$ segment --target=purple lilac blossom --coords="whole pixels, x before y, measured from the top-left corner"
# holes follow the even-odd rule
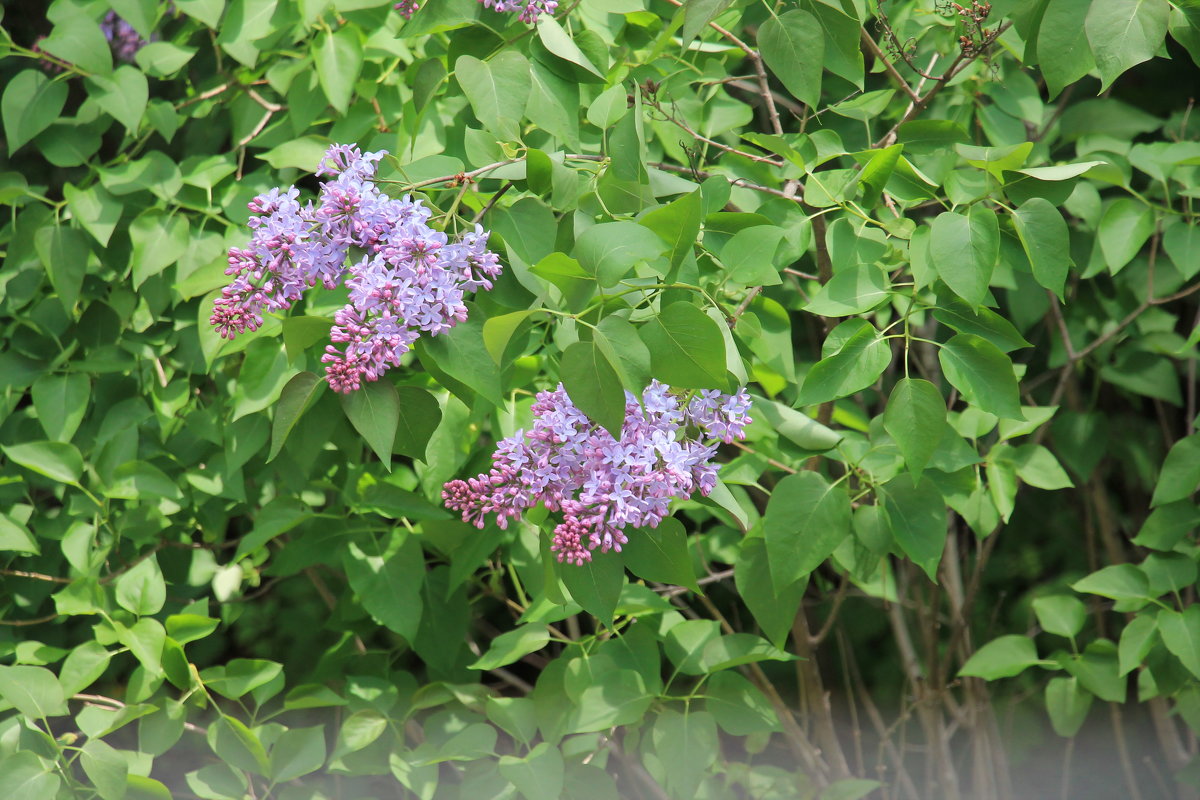
[[[113,11],[109,11],[101,22],[100,27],[116,58],[127,63],[133,63],[136,53],[147,43],[128,22],[121,18]]]
[[[234,278],[215,302],[210,321],[226,339],[262,326],[264,312],[284,312],[319,282],[329,290],[344,282],[350,291],[348,303],[335,314],[331,342],[322,358],[330,386],[341,393],[360,389],[363,380],[373,381],[399,362],[422,332],[438,336],[466,318],[465,293],[493,287],[491,280],[501,272],[497,256],[486,249],[488,234],[479,226],[454,241],[426,224],[432,212],[418,200],[390,198],[373,183],[377,163],[387,152],[364,153],[349,145],[334,145],[328,149],[315,174],[332,179],[322,185],[318,201],[300,205],[297,188],[274,189],[250,201],[252,237],[248,247],[230,249],[226,273]]]
[[[558,0],[479,0],[486,7],[501,13],[519,11],[519,19],[523,22],[530,24],[536,23],[538,17],[542,14],[552,15],[558,7]]]
[[[532,408],[534,423],[528,432],[520,430],[497,445],[491,470],[472,479],[447,482],[441,495],[447,507],[461,512],[463,520],[482,529],[488,513],[494,513],[501,528],[538,503],[563,514],[563,521],[555,528],[551,548],[559,561],[579,565],[591,560],[593,549],[619,551],[628,540],[623,531],[626,527],[656,527],[668,513],[671,499],[688,499],[697,489],[706,497],[716,485],[718,467],[711,462],[719,443],[744,438],[751,401],[743,388],[731,395],[705,390],[686,403],[669,387],[654,380],[643,392],[642,405],[627,391],[625,415],[619,442],[605,429],[589,420],[571,401],[561,384],[553,391],[539,392]]]

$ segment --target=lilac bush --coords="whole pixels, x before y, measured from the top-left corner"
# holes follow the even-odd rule
[[[234,278],[215,302],[210,321],[226,339],[262,326],[264,312],[284,312],[319,282],[329,290],[343,282],[350,289],[349,302],[335,314],[330,344],[322,357],[329,385],[339,393],[360,389],[363,380],[373,381],[398,363],[422,332],[438,336],[466,318],[465,293],[490,288],[500,269],[497,256],[486,248],[489,233],[478,226],[454,240],[427,225],[431,212],[419,199],[394,199],[381,192],[373,181],[377,163],[387,152],[362,153],[353,145],[333,145],[326,151],[316,175],[332,178],[323,185],[317,202],[299,203],[297,188],[273,189],[249,202],[253,234],[249,247],[230,249],[226,273]]]
[[[625,416],[619,441],[575,407],[561,384],[553,391],[541,391],[532,407],[535,422],[528,433],[522,430],[499,443],[493,457],[493,469],[472,479],[447,482],[441,495],[447,507],[461,512],[463,520],[482,528],[488,513],[494,513],[501,528],[538,503],[563,514],[563,520],[555,529],[551,549],[560,561],[582,566],[594,549],[619,551],[627,540],[624,527],[656,527],[668,513],[671,499],[688,499],[697,489],[706,497],[716,485],[717,467],[712,461],[719,443],[743,438],[751,401],[743,388],[731,395],[712,390],[697,392],[690,400],[655,379],[643,392],[641,405],[633,394],[626,392]]]

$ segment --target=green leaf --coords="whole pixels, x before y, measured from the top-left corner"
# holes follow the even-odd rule
[[[682,30],[682,42],[685,47],[691,43],[706,27],[710,21],[720,14],[732,4],[732,0],[693,0],[684,5],[684,20]]]
[[[991,277],[999,257],[999,228],[994,212],[981,205],[972,206],[967,216],[952,212],[943,212],[933,221],[929,246],[931,259],[939,276],[954,293],[975,307],[981,305],[986,298]]]
[[[1138,614],[1122,630],[1118,646],[1119,676],[1125,676],[1142,664],[1157,640],[1158,624],[1154,614]]]
[[[650,737],[666,780],[666,787],[671,797],[689,798],[695,795],[708,771],[716,761],[718,754],[718,740],[716,724],[712,715],[706,712],[690,710],[686,713],[668,709],[659,713],[650,732]]]
[[[547,798],[560,797],[563,788],[565,770],[563,758],[558,748],[546,742],[542,742],[522,758],[511,756],[502,756],[499,761],[498,768],[501,775],[513,784],[526,800],[543,800]],[[548,20],[549,16],[543,16],[543,21]]]
[[[1190,531],[1200,526],[1200,507],[1186,499],[1161,505],[1152,511],[1133,540],[1136,545],[1164,551],[1172,550]]]
[[[930,580],[936,583],[938,567],[947,536],[946,504],[940,492],[932,480],[924,479],[918,482],[911,473],[903,473],[887,483],[882,490],[885,511],[890,522],[895,539],[905,553],[926,573]]]
[[[225,0],[175,0],[175,5],[184,13],[199,20],[209,27],[215,30],[221,19],[221,12],[225,10]]]
[[[747,633],[733,633],[710,640],[704,647],[700,665],[704,673],[711,673],[765,660],[793,661],[796,657],[776,647],[761,637]]]
[[[670,262],[672,270],[678,268],[688,254],[692,253],[703,219],[703,203],[700,190],[695,190],[660,208],[651,211],[639,218],[638,223],[654,231],[665,242],[670,246]],[[625,95],[622,87],[616,86],[620,93],[621,109],[625,107]]]
[[[127,627],[116,622],[119,641],[129,649],[149,674],[156,676],[163,676],[161,661],[166,635],[162,625],[156,619],[149,617],[142,617],[133,626]]]
[[[1018,675],[1030,666],[1038,664],[1039,659],[1032,639],[1022,635],[1004,635],[988,643],[975,652],[960,669],[958,675],[978,677],[989,681]]]
[[[607,356],[611,365],[616,369],[626,390],[639,397],[651,379],[651,357],[648,349],[639,337],[636,329],[626,320],[614,314],[604,318],[593,332],[593,338],[597,345]]]
[[[63,375],[45,375],[34,382],[30,392],[40,425],[50,439],[63,442],[70,441],[79,427],[87,410],[91,389],[90,382],[87,376],[79,374]]]
[[[321,725],[311,727],[287,730],[282,733],[271,748],[268,774],[273,783],[281,783],[293,780],[316,771],[323,766],[326,756],[325,728]]]
[[[1118,673],[1118,659],[1116,646],[1108,639],[1100,639],[1090,643],[1082,654],[1067,656],[1061,654],[1057,656],[1057,660],[1068,673],[1079,681],[1082,687],[1103,700],[1116,703],[1124,703],[1126,696],[1126,681],[1122,680]]]
[[[176,614],[166,617],[165,624],[168,635],[180,644],[185,644],[205,638],[217,629],[220,620],[196,614]]]
[[[590,298],[596,293],[597,282],[594,276],[582,268],[578,261],[560,252],[555,252],[545,257],[530,269],[532,273],[547,280],[559,289],[568,308],[573,311],[582,310]]]
[[[1044,631],[1068,638],[1076,636],[1082,629],[1086,621],[1087,611],[1086,607],[1078,598],[1068,595],[1053,595],[1034,599],[1032,605],[1039,623]]]
[[[1073,487],[1072,482],[1053,455],[1043,446],[1030,443],[1013,449],[1012,458],[1016,473],[1025,483],[1042,489],[1051,490]]]
[[[686,301],[676,301],[642,327],[639,333],[650,352],[652,373],[659,380],[676,388],[702,389],[707,388],[727,389],[725,342],[717,323],[700,309]]]
[[[1146,575],[1133,564],[1119,564],[1103,568],[1070,585],[1077,592],[1094,594],[1117,600],[1148,600],[1149,588]]]
[[[860,39],[860,25],[857,19],[851,17],[834,3],[827,3],[820,0],[811,0],[805,3],[805,8],[813,14],[823,30],[825,45],[822,66],[862,90],[864,74],[864,62]]]
[[[309,347],[317,342],[327,339],[331,326],[335,323],[331,317],[305,315],[285,318],[282,323],[282,329],[286,352],[289,361],[294,361],[302,355]]]
[[[858,328],[844,342],[836,352],[820,361],[812,367],[804,378],[796,404],[802,406],[817,404],[848,396],[867,388],[875,383],[891,361],[892,354],[888,343],[870,323],[862,320],[846,321],[839,327]]]
[[[572,254],[585,271],[593,275],[602,287],[610,287],[615,285],[630,272],[638,262],[656,260],[665,250],[662,240],[651,230],[634,222],[620,221],[592,226],[582,233],[576,241]]]
[[[776,590],[771,567],[770,551],[763,536],[751,536],[743,539],[735,566],[735,582],[739,594],[764,634],[778,647],[782,647],[786,641],[807,585],[807,579],[801,579]]]
[[[69,183],[63,186],[64,197],[71,214],[88,233],[103,247],[107,246],[110,239],[122,214],[123,205],[100,185],[96,184],[82,191]]]
[[[1020,406],[1018,388],[1011,360],[991,343],[977,336],[966,334],[958,334],[943,344],[939,352],[939,360],[947,378],[972,405],[999,417],[1020,420],[1024,419]]]
[[[848,778],[836,781],[828,786],[821,795],[821,800],[860,800],[883,786],[878,780]]]
[[[579,341],[570,344],[562,355],[560,378],[570,399],[590,419],[603,427],[619,442],[625,415],[626,397],[617,373],[595,340],[587,342]]]
[[[972,166],[987,171],[1002,183],[1004,170],[1014,171],[1022,167],[1033,148],[1033,143],[1028,141],[1009,146],[994,147],[957,144],[954,149]],[[976,208],[981,206],[972,206],[972,211]]]
[[[530,91],[530,64],[517,50],[504,50],[486,63],[466,54],[455,61],[455,75],[477,118],[494,134],[507,141],[519,140],[520,134],[518,123],[524,114]]]
[[[149,278],[159,274],[186,254],[189,246],[190,225],[187,217],[181,214],[169,215],[158,209],[151,208],[139,215],[130,224],[129,233],[133,248],[130,261],[133,288],[138,288]]]
[[[771,577],[777,593],[815,570],[841,543],[850,533],[850,501],[845,489],[841,484],[831,485],[817,472],[804,471],[786,476],[774,487],[764,518],[764,530]]]
[[[427,390],[411,386],[397,386],[396,390],[399,401],[399,414],[393,451],[425,462],[428,444],[442,419],[441,407],[436,398]]]
[[[340,401],[348,419],[384,464],[389,471],[400,411],[400,401],[395,386],[386,381],[365,382],[359,390],[340,395]]]
[[[77,485],[83,472],[83,461],[78,449],[69,443],[43,441],[24,443],[10,446],[0,445],[0,449],[11,461],[35,472],[58,482]]]
[[[377,740],[388,727],[388,718],[375,709],[364,709],[355,712],[347,717],[340,728],[333,755],[335,759],[341,756],[361,750]]]
[[[883,190],[894,171],[904,147],[904,144],[896,144],[876,151],[863,168],[859,180],[863,187],[862,202],[866,205],[872,205],[877,202]],[[815,2],[814,6],[826,8],[823,3]]]
[[[758,43],[764,62],[792,95],[811,107],[815,107],[819,104],[825,45],[825,38],[819,22],[813,15],[803,10],[793,9],[777,17],[773,15],[765,21],[758,30]]]
[[[1178,658],[1193,676],[1200,677],[1200,605],[1193,604],[1186,607],[1182,613],[1167,609],[1160,609],[1157,620],[1157,625],[1163,642],[1169,651]]]
[[[540,623],[529,623],[502,634],[493,640],[487,652],[470,665],[469,669],[482,670],[489,670],[508,665],[528,654],[542,649],[549,641],[549,633],[545,625]]]
[[[745,678],[735,671],[723,671],[712,675],[705,686],[704,693],[706,697],[705,709],[712,715],[720,728],[730,736],[744,736],[756,733],[766,733],[778,731],[781,727],[777,717],[767,698]]]
[[[1191,280],[1200,270],[1200,225],[1192,223],[1179,222],[1166,228],[1162,240],[1163,246],[1175,266],[1186,279]]]
[[[0,551],[12,551],[35,555],[40,554],[40,549],[37,541],[27,527],[18,523],[7,515],[0,513]]]
[[[1087,75],[1096,65],[1087,37],[1085,26],[1079,24],[1081,19],[1085,19],[1092,4],[1092,0],[1057,0],[1047,4],[1036,37],[1038,61],[1049,91],[1049,99],[1053,100],[1064,88]]]
[[[604,78],[603,73],[597,69],[566,31],[562,27],[550,14],[545,14],[538,19],[536,24],[537,34],[541,42],[550,53],[564,60],[577,65],[598,78]]]
[[[726,267],[729,279],[737,284],[749,286],[775,285],[782,282],[774,259],[785,234],[783,229],[774,225],[744,227],[725,243],[721,251],[721,261]]]
[[[622,548],[622,554],[625,564],[633,574],[645,580],[683,586],[699,593],[700,589],[694,576],[691,557],[688,547],[686,531],[681,523],[673,517],[667,517],[655,528],[640,528],[632,531],[628,536],[629,540]]]
[[[293,376],[284,387],[279,398],[272,423],[271,443],[267,461],[272,461],[279,453],[296,424],[305,412],[324,391],[325,381],[313,373],[305,371]]]
[[[615,726],[628,725],[640,722],[654,698],[646,689],[644,680],[640,673],[631,669],[617,669],[604,672],[597,681],[589,684],[574,700],[576,707],[570,726],[573,732],[582,733],[606,730]]]
[[[313,59],[320,85],[331,105],[342,115],[346,112],[362,67],[363,53],[359,33],[355,27],[347,25],[333,31],[327,28],[319,37],[313,52]]]
[[[71,314],[78,299],[87,269],[89,250],[86,238],[82,232],[67,226],[47,226],[38,230],[35,236],[35,247],[52,285],[59,296],[63,306]]]
[[[1023,203],[1013,214],[1013,223],[1019,238],[1032,267],[1034,276],[1038,283],[1054,292],[1060,299],[1064,297],[1064,288],[1070,265],[1069,246],[1069,231],[1061,213],[1044,198],[1033,197]]]
[[[842,435],[806,415],[780,403],[755,397],[752,418],[761,419],[782,436],[806,450],[821,452],[834,448],[843,439]]]
[[[30,141],[57,120],[67,99],[67,84],[63,81],[50,81],[39,69],[27,69],[10,79],[0,100],[0,116],[2,116],[8,153],[10,157],[26,143]]]
[[[28,718],[39,719],[65,715],[69,713],[63,688],[51,671],[42,667],[22,665],[18,666],[0,666],[0,696]]]
[[[49,36],[38,44],[41,49],[88,72],[103,75],[112,72],[113,66],[111,48],[95,19],[88,14],[76,13],[67,13],[58,18]]]
[[[884,428],[896,442],[902,453],[907,467],[917,480],[940,443],[945,428],[946,412],[945,402],[937,388],[925,380],[905,378],[897,382],[891,393],[883,418]]]
[[[484,322],[482,334],[487,351],[497,365],[505,364],[503,356],[514,335],[524,322],[537,311],[531,309],[490,317]]]
[[[1194,434],[1175,442],[1168,453],[1157,481],[1151,503],[1151,507],[1188,499],[1200,488],[1200,434]]]
[[[90,686],[102,676],[111,659],[112,653],[94,639],[75,647],[64,661],[60,672],[59,679],[65,695],[70,696],[82,691]]]
[[[1100,221],[1097,236],[1100,248],[1110,272],[1116,274],[1135,257],[1149,238],[1155,232],[1154,212],[1142,203],[1131,198],[1120,198],[1109,205]]]
[[[109,76],[93,76],[87,79],[86,83],[90,97],[106,112],[123,125],[131,136],[136,134],[147,105],[149,95],[148,84],[144,73],[129,65],[123,65]]]
[[[219,718],[208,727],[207,740],[210,747],[217,756],[231,766],[265,776],[269,770],[267,754],[261,742],[241,721],[229,716],[224,716]]]
[[[31,750],[18,750],[0,761],[0,793],[5,797],[14,800],[40,800],[57,797],[61,783],[54,762],[46,761]]]
[[[890,289],[886,274],[875,265],[863,264],[840,270],[823,286],[805,307],[805,311],[823,316],[834,317],[848,316],[863,313],[877,307],[889,297]]]
[[[150,555],[120,576],[116,583],[116,600],[121,607],[138,616],[147,616],[159,613],[166,601],[166,585],[155,555]]]
[[[1163,44],[1167,32],[1171,7],[1167,0],[1094,0],[1088,9],[1083,25],[1101,77],[1100,92],[1104,91],[1117,77],[1130,68],[1154,57]],[[1078,17],[1072,23],[1078,25]]]
[[[998,314],[983,306],[973,307],[950,292],[940,292],[937,305],[934,309],[934,316],[937,321],[960,333],[973,334],[987,340],[1004,353],[1031,346],[1010,322]]]
[[[565,564],[560,567],[560,575],[573,600],[586,611],[598,618],[603,625],[611,625],[625,579],[624,569],[620,555],[596,551],[591,559],[580,566]]]
[[[137,63],[147,73],[160,78],[172,76],[181,69],[190,61],[197,51],[193,48],[187,48],[165,41],[158,41],[143,45],[134,56]]]
[[[415,638],[423,608],[420,592],[425,569],[421,547],[414,539],[394,533],[386,545],[368,541],[349,543],[342,559],[350,585],[364,608],[378,621],[410,642]]]
[[[483,338],[482,314],[473,312],[473,304],[468,304],[469,316],[467,320],[456,325],[448,332],[418,340],[416,350],[423,363],[429,358],[434,366],[465,385],[498,407],[505,404],[500,388],[500,374],[488,353]]]
[[[1074,737],[1082,727],[1093,699],[1093,695],[1081,687],[1075,677],[1055,677],[1050,679],[1045,690],[1045,703],[1052,726],[1058,735],[1068,738]]]
[[[126,796],[129,765],[124,756],[102,740],[92,738],[85,743],[81,751],[80,762],[85,773],[91,781],[100,797],[106,800],[123,800]]]

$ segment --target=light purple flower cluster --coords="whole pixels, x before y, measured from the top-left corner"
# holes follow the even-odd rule
[[[377,163],[387,152],[362,153],[352,145],[333,145],[327,151],[316,174],[333,178],[322,185],[317,203],[299,204],[297,188],[275,189],[250,201],[252,237],[249,247],[230,249],[226,273],[234,278],[215,302],[210,321],[224,338],[259,329],[265,312],[285,311],[319,281],[330,290],[343,281],[350,288],[349,303],[335,314],[330,340],[344,349],[329,345],[323,358],[330,387],[339,392],[356,391],[364,380],[373,381],[398,362],[422,332],[439,335],[467,318],[464,293],[493,287],[490,280],[501,272],[497,255],[487,250],[488,233],[479,226],[454,241],[426,224],[432,212],[418,200],[390,198],[373,183]],[[362,257],[347,265],[351,252]]]
[[[752,401],[742,388],[731,395],[712,390],[700,391],[689,400],[655,380],[643,391],[642,404],[628,391],[620,441],[592,421],[572,403],[561,384],[553,391],[540,392],[532,408],[534,422],[530,432],[519,431],[498,444],[490,471],[465,481],[459,479],[445,484],[442,495],[446,507],[462,512],[462,519],[482,529],[487,513],[495,513],[500,527],[540,503],[553,511],[563,511],[563,521],[555,529],[551,548],[559,561],[579,565],[591,560],[593,549],[620,551],[627,538],[623,531],[626,526],[655,528],[668,513],[670,500],[689,498],[697,489],[706,497],[716,485],[718,467],[711,462],[719,441],[728,443],[743,438]]]
[[[537,19],[542,13],[552,15],[558,7],[558,0],[479,0],[487,7],[501,13],[519,11],[519,19],[523,22],[530,24],[535,24]]]
[[[136,53],[148,42],[140,36],[132,26],[113,11],[109,11],[101,22],[100,27],[116,58],[127,63],[133,63]]]

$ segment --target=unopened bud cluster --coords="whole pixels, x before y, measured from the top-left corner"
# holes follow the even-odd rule
[[[461,512],[463,520],[483,528],[487,514],[494,513],[501,528],[537,504],[562,513],[563,521],[555,527],[551,549],[560,561],[582,566],[595,549],[620,551],[628,539],[623,530],[629,527],[656,527],[668,513],[671,499],[687,499],[697,490],[706,497],[717,484],[717,467],[712,461],[720,441],[727,443],[744,438],[744,428],[749,422],[750,397],[741,389],[732,395],[710,390],[697,393],[689,398],[654,380],[643,392],[641,405],[633,394],[626,392],[625,416],[619,440],[591,420],[572,403],[561,383],[556,390],[540,392],[532,408],[534,420],[531,430],[517,432],[497,445],[491,470],[468,480],[445,483],[442,496],[447,507]]]
[[[316,175],[331,177],[322,186],[318,200],[301,205],[297,188],[274,189],[250,201],[252,237],[248,247],[230,249],[226,273],[234,278],[215,302],[210,321],[225,338],[262,326],[264,313],[288,310],[308,289],[319,283],[331,290],[343,282],[350,289],[349,302],[335,314],[330,344],[322,358],[330,386],[338,392],[351,392],[396,365],[422,332],[439,335],[467,318],[465,293],[492,287],[491,279],[501,272],[497,256],[486,248],[488,234],[479,226],[453,241],[427,224],[431,211],[419,200],[390,198],[378,189],[374,181],[377,163],[387,152],[362,153],[351,145],[334,145],[326,151]]]

